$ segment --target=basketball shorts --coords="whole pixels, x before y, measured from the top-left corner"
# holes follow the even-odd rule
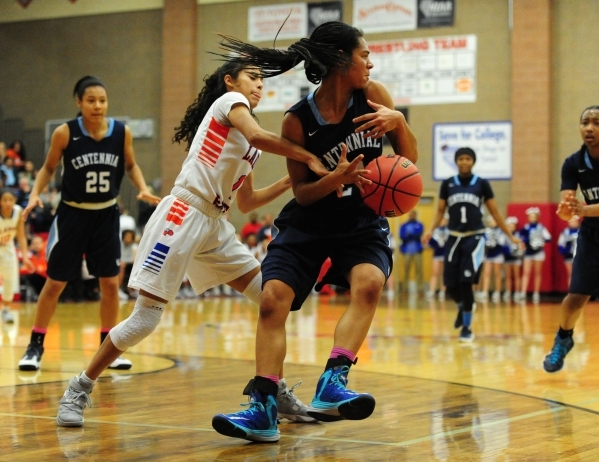
[[[291,310],[299,310],[315,286],[322,266],[326,259],[330,256],[332,265],[320,282],[318,288],[325,284],[333,284],[350,289],[350,285],[346,277],[352,268],[358,264],[369,263],[379,268],[387,279],[391,273],[393,264],[392,252],[388,244],[389,226],[387,220],[376,220],[347,234],[323,236],[313,236],[292,227],[288,227],[275,223],[279,228],[279,232],[275,239],[269,243],[267,255],[262,263],[262,276],[263,286],[269,279],[279,280],[291,287],[295,294]]]
[[[116,204],[100,210],[91,210],[76,208],[61,202],[58,207],[48,238],[46,253],[48,265],[47,273],[50,278],[59,281],[67,281],[81,278],[82,265],[84,254],[87,263],[87,267],[91,275],[98,277],[113,277],[119,275],[121,248],[119,230],[119,210]]]
[[[142,289],[168,301],[174,300],[186,273],[196,294],[200,294],[212,287],[230,282],[260,266],[259,262],[241,242],[237,239],[234,226],[221,216],[213,218],[174,196],[169,195],[162,200],[148,222],[138,248],[128,286],[134,289]]]
[[[444,269],[444,284],[448,287],[456,287],[461,283],[469,283],[474,284],[478,283],[484,256],[485,248],[485,238],[483,233],[479,235],[469,236],[463,237],[449,236],[448,240],[445,247],[446,251]]]
[[[12,242],[6,245],[0,245],[0,275],[2,279],[2,299],[5,303],[9,303],[13,301],[15,292],[20,292],[20,280],[18,266],[18,260],[16,250],[14,245]]]
[[[546,256],[544,250],[541,250],[531,254],[525,254],[523,258],[525,259],[523,260],[540,261],[545,261]]]
[[[599,287],[597,283],[599,280],[599,229],[592,228],[587,226],[581,226],[577,240],[577,246],[573,261],[571,281],[568,292],[574,294],[588,295],[595,296],[599,295]]]

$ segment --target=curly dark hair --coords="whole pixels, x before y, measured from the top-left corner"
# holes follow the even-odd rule
[[[322,24],[316,28],[308,39],[304,38],[289,46],[287,50],[280,50],[272,48],[260,48],[230,36],[222,35],[221,47],[230,54],[211,53],[218,56],[225,61],[240,61],[246,64],[260,68],[264,78],[280,75],[293,68],[303,61],[307,79],[314,84],[319,84],[332,68],[348,69],[352,62],[352,52],[359,44],[359,38],[364,36],[361,30],[344,23],[336,21],[331,21]]]
[[[173,142],[179,143],[183,141],[187,143],[186,151],[188,151],[195,135],[203,119],[211,106],[218,98],[226,93],[227,89],[224,80],[225,75],[229,75],[235,80],[241,71],[249,67],[254,67],[237,60],[232,59],[227,62],[217,69],[213,74],[205,76],[204,81],[205,84],[195,100],[187,109],[183,119],[181,121],[179,126],[175,128],[176,132],[172,139]]]

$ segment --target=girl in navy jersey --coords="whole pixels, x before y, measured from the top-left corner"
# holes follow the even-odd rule
[[[510,241],[506,241],[503,249],[504,255],[505,287],[505,291],[502,299],[505,303],[512,301],[512,296],[514,301],[521,301],[521,274],[522,258],[524,251],[520,246],[515,244]],[[520,234],[517,230],[518,218],[511,216],[505,220],[507,226],[514,236],[520,238]]]
[[[283,136],[315,153],[332,173],[320,180],[304,165],[294,160],[287,161],[295,198],[286,205],[274,223],[280,231],[270,245],[262,266],[264,286],[257,331],[256,350],[256,375],[245,389],[250,398],[250,409],[234,414],[219,414],[213,418],[213,427],[223,435],[259,441],[277,441],[280,436],[276,421],[277,409],[276,397],[278,374],[286,354],[285,322],[291,310],[298,310],[312,290],[325,260],[330,257],[333,264],[316,288],[329,283],[351,289],[350,303],[337,325],[330,355],[307,413],[318,420],[364,419],[372,413],[376,402],[371,395],[346,389],[349,368],[357,361],[356,355],[367,334],[386,280],[392,270],[392,254],[388,243],[389,223],[365,205],[360,195],[360,178],[352,179],[352,173],[362,173],[358,163],[366,164],[382,153],[382,136],[386,134],[396,152],[415,162],[417,158],[416,141],[402,114],[394,109],[390,94],[381,83],[370,80],[369,75],[373,66],[367,44],[360,30],[340,22],[327,22],[315,29],[309,39],[302,39],[285,50],[261,49],[227,37],[223,45],[251,63],[259,63],[271,76],[283,73],[303,61],[308,81],[321,85],[286,112],[283,123]]]
[[[39,297],[30,343],[24,356],[19,362],[19,370],[31,371],[39,369],[42,355],[44,338],[51,319],[56,309],[58,300],[68,281],[80,277],[83,256],[85,255],[90,274],[98,277],[102,296],[100,302],[101,342],[116,323],[119,309],[118,280],[120,265],[119,211],[116,201],[123,176],[127,175],[139,192],[137,199],[157,204],[160,198],[150,193],[140,169],[136,163],[133,149],[131,132],[124,124],[106,116],[108,101],[106,88],[103,82],[94,77],[85,76],[76,83],[74,93],[80,112],[79,116],[59,126],[53,133],[50,148],[43,166],[36,177],[28,202],[23,214],[24,219],[37,206],[44,207],[39,195],[49,183],[58,165],[62,164],[61,202],[56,212],[49,236],[46,256],[48,260],[47,279]],[[130,369],[131,362],[117,356],[109,366],[118,369]]]
[[[476,153],[470,147],[462,147],[455,152],[455,162],[458,168],[458,174],[443,181],[440,188],[438,209],[431,228],[436,228],[441,221],[446,210],[449,214],[449,236],[446,246],[444,270],[444,280],[447,292],[457,302],[458,312],[454,326],[461,329],[459,342],[472,342],[474,338],[471,327],[474,296],[472,285],[478,283],[484,255],[485,239],[485,230],[482,218],[481,206],[484,204],[490,214],[513,243],[521,244],[520,240],[512,235],[497,208],[490,183],[474,174],[472,170],[476,159]],[[424,237],[426,243],[431,236],[430,230]]]
[[[540,298],[540,289],[542,281],[542,267],[545,260],[545,256],[544,247],[546,243],[551,241],[551,235],[545,226],[539,222],[540,210],[538,207],[531,207],[526,210],[528,221],[520,231],[523,241],[526,247],[524,255],[522,274],[521,294],[520,297],[523,301],[526,297],[526,294],[531,274],[534,270],[533,291],[532,301],[539,304]]]
[[[197,295],[220,284],[227,284],[256,303],[260,301],[262,281],[259,262],[237,238],[232,224],[224,216],[237,197],[241,212],[247,213],[269,202],[291,188],[287,176],[267,188],[253,189],[253,169],[260,157],[262,149],[307,163],[318,175],[329,173],[313,154],[273,133],[261,129],[252,114],[262,95],[263,81],[259,68],[234,61],[222,66],[205,80],[205,85],[194,103],[190,105],[173,138],[175,142],[186,141],[188,153],[171,193],[162,200],[148,222],[138,248],[128,286],[140,291],[131,315],[112,329],[86,369],[77,377],[73,377],[61,401],[56,421],[59,426],[83,426],[83,408],[90,403],[89,396],[97,378],[120,354],[150,335],[159,323],[167,303],[175,299],[185,273]],[[286,389],[281,400],[293,407],[297,403],[291,391]]]
[[[543,366],[547,372],[556,372],[562,369],[565,357],[574,346],[573,333],[577,321],[584,307],[591,297],[599,295],[599,287],[596,283],[599,279],[599,196],[597,192],[599,188],[599,119],[599,106],[592,106],[585,109],[581,115],[579,129],[584,143],[579,150],[566,158],[562,166],[560,200],[556,214],[563,220],[569,220],[575,215],[583,218],[576,244],[576,252],[573,258],[572,274],[568,292],[562,303],[559,327],[552,350],[545,358]],[[579,186],[585,202],[577,199],[575,195]]]
[[[506,236],[498,225],[494,218],[491,215],[488,219],[488,225],[485,230],[485,256],[484,260],[485,264],[483,280],[483,287],[481,301],[486,301],[488,297],[490,287],[491,277],[494,276],[494,291],[491,297],[492,303],[498,303],[500,299],[502,280],[502,270],[504,259],[503,249],[506,240]]]
[[[574,216],[568,221],[568,225],[560,234],[557,244],[558,250],[564,259],[564,264],[566,269],[568,285],[570,284],[573,258],[576,252],[576,240],[577,242],[580,226],[580,220],[578,216]]]

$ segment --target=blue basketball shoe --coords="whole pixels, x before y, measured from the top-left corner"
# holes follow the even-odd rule
[[[278,384],[262,377],[257,377],[251,380],[244,392],[250,396],[248,404],[241,404],[250,408],[233,414],[218,414],[212,418],[212,427],[219,433],[226,436],[258,442],[277,442],[280,438],[280,433],[277,426],[277,403],[276,399],[278,388]]]
[[[361,420],[370,416],[375,408],[375,399],[369,394],[355,392],[346,388],[348,381],[347,375],[352,364],[351,360],[342,356],[336,358],[330,358],[325,369],[318,382],[315,395],[311,403],[308,407],[308,415],[320,421],[329,422],[341,420]]]
[[[545,358],[543,364],[544,370],[551,373],[553,372],[557,372],[563,368],[565,357],[575,344],[571,336],[563,339],[557,334],[556,336],[553,347],[550,353]]]

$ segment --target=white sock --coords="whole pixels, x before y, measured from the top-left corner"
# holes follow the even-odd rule
[[[79,383],[86,388],[91,388],[95,385],[96,381],[97,380],[93,380],[86,376],[85,371],[83,371],[78,378]]]

